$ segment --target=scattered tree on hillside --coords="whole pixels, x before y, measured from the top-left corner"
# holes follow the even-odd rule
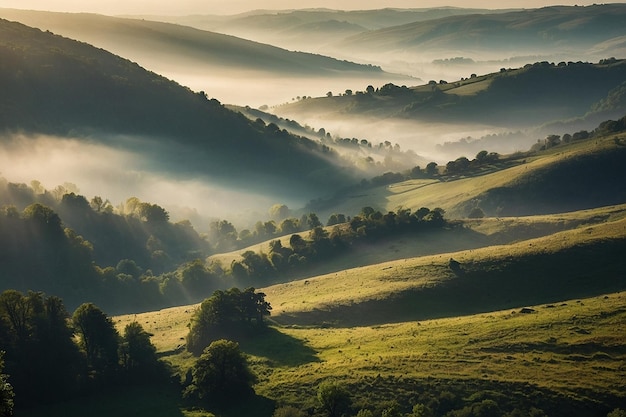
[[[426,172],[430,177],[434,176],[438,174],[438,166],[436,162],[431,162],[427,164],[426,168]]]
[[[119,349],[122,368],[132,377],[151,376],[158,369],[157,362],[156,348],[150,340],[151,334],[147,333],[138,322],[132,322],[125,326],[124,333],[121,339]]]
[[[256,381],[256,377],[249,369],[246,358],[239,348],[238,343],[222,339],[213,342],[204,350],[192,369],[192,382],[184,394],[188,397],[196,397],[202,400],[209,400],[224,404],[235,400],[239,401],[254,394],[252,386]]]
[[[76,309],[72,317],[73,324],[80,338],[80,346],[84,349],[89,367],[95,372],[106,377],[116,371],[118,366],[118,359],[119,335],[112,321],[105,313],[92,303],[84,303]]]
[[[227,291],[216,290],[212,296],[204,300],[192,316],[190,330],[187,336],[187,349],[195,354],[200,354],[211,342],[226,336],[231,337],[243,336],[247,333],[264,326],[264,317],[270,315],[271,305],[265,301],[265,294],[260,292],[256,293],[254,288],[250,287],[242,291],[237,288],[232,288]]]
[[[329,417],[340,417],[349,410],[351,403],[351,399],[348,390],[344,385],[334,381],[324,381],[318,385],[317,395],[318,403],[323,412]]]

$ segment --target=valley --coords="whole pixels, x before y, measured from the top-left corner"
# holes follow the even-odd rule
[[[205,7],[190,15],[160,15],[155,4],[140,13],[78,13],[0,7],[0,415],[23,417],[144,417],[626,417],[626,186],[626,54],[623,4],[545,6],[534,8],[515,2],[505,9],[470,3],[462,7],[331,9],[319,6],[271,11],[265,2],[242,14],[222,15]]]

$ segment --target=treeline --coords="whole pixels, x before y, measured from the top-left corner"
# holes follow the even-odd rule
[[[230,273],[237,282],[244,283],[268,282],[272,278],[281,277],[300,272],[311,265],[325,261],[332,257],[345,254],[359,244],[365,244],[386,237],[407,233],[415,233],[443,228],[448,225],[444,217],[444,210],[437,208],[432,210],[424,207],[412,213],[410,209],[404,208],[384,213],[367,206],[359,214],[349,219],[341,214],[330,215],[329,224],[334,225],[330,232],[320,225],[313,227],[305,238],[300,234],[292,234],[289,239],[289,246],[284,246],[280,239],[271,240],[269,253],[249,251],[243,252],[241,260],[231,262]]]
[[[333,152],[349,165],[370,175],[374,175],[389,170],[403,169],[414,165],[419,158],[413,150],[402,150],[399,144],[387,140],[376,143],[365,139],[342,137],[332,134],[323,127],[316,130],[308,125],[302,126],[297,121],[284,118],[245,106],[247,107],[230,107],[239,111],[258,124],[263,124],[267,123],[267,127],[277,131],[282,128],[292,133],[318,140],[322,147]],[[372,85],[367,88],[373,90]],[[351,151],[346,154],[346,150]]]
[[[175,386],[190,403],[199,401],[206,406],[209,398],[213,404],[224,404],[254,393],[252,385],[257,379],[248,369],[246,359],[235,341],[219,340],[226,332],[230,336],[243,337],[254,328],[264,328],[263,316],[269,315],[270,304],[264,300],[265,294],[255,292],[254,287],[243,290],[232,288],[227,291],[218,291],[204,301],[193,317],[187,339],[192,344],[187,348],[199,357],[184,381],[157,357],[156,347],[150,342],[151,335],[136,321],[126,325],[121,335],[109,316],[93,303],[83,303],[70,315],[59,297],[34,292],[22,293],[11,289],[0,293],[0,400],[0,415],[13,416],[14,406],[19,409],[36,408],[93,394],[100,394],[127,386],[147,385],[158,386]]]
[[[1,289],[33,290],[59,294],[70,306],[75,307],[88,298],[114,312],[136,311],[195,301],[206,296],[215,289],[221,287],[222,282],[214,282],[213,287],[205,289],[190,300],[184,295],[194,288],[193,264],[187,269],[180,267],[196,259],[202,259],[210,253],[209,243],[196,232],[188,221],[171,224],[168,213],[162,207],[130,198],[123,206],[116,208],[96,196],[89,202],[82,196],[61,187],[51,191],[43,190],[36,181],[32,187],[0,181],[0,197],[5,205],[0,208],[0,275]]]
[[[289,209],[283,205],[273,207],[269,215],[281,220],[258,221],[253,230],[246,229],[239,231],[228,221],[220,220],[211,224],[208,238],[197,233],[188,221],[171,224],[167,211],[162,207],[133,198],[116,207],[99,197],[86,200],[71,183],[48,191],[35,180],[30,186],[0,180],[0,199],[5,204],[0,210],[0,276],[1,289],[32,290],[58,294],[73,309],[87,299],[117,314],[149,310],[197,302],[210,295],[213,291],[238,285],[246,286],[278,281],[300,273],[308,266],[345,253],[356,243],[396,234],[444,226],[443,210],[423,208],[412,214],[407,208],[385,214],[368,207],[354,217],[338,214],[331,215],[325,225],[334,227],[332,231],[326,230],[316,214],[311,212],[298,218],[288,217]],[[227,252],[274,238],[269,254],[246,251],[240,260],[228,265],[204,261],[211,252]],[[283,246],[278,237],[290,235],[289,246]]]
[[[20,407],[30,407],[62,401],[93,392],[100,392],[120,385],[168,381],[165,367],[157,361],[156,349],[150,341],[150,336],[137,321],[129,324],[125,327],[123,334],[119,334],[110,318],[99,308],[91,303],[81,304],[70,317],[62,300],[55,296],[47,296],[39,292],[22,293],[14,290],[7,290],[0,294],[0,351],[4,352],[4,370],[15,394],[15,404]]]

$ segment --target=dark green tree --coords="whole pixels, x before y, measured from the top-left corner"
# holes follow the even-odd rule
[[[221,339],[213,342],[206,348],[192,369],[192,383],[187,389],[186,394],[195,396],[203,400],[209,400],[221,403],[227,403],[234,400],[238,401],[254,394],[253,385],[256,381],[256,376],[250,371],[246,358],[236,342]]]
[[[80,345],[85,352],[88,365],[92,371],[96,373],[96,376],[109,376],[117,370],[118,362],[119,335],[112,321],[105,313],[92,303],[84,303],[77,308],[72,317],[72,322],[80,338]]]
[[[325,412],[328,417],[339,417],[348,411],[351,405],[351,401],[349,393],[345,386],[335,381],[324,381],[318,385],[317,397],[319,405],[323,412]]]
[[[187,337],[187,349],[194,354],[200,354],[211,342],[223,337],[236,337],[251,330],[250,324],[254,321],[256,327],[264,325],[263,317],[270,314],[271,306],[265,299],[265,293],[256,293],[254,288],[247,288],[243,292],[237,288],[232,288],[227,291],[216,290],[212,296],[203,301],[192,317],[189,333]]]
[[[433,176],[438,174],[438,167],[437,163],[433,162],[430,162],[426,167],[426,172],[429,176]]]
[[[147,376],[153,374],[157,367],[157,361],[156,348],[150,341],[151,334],[145,331],[141,325],[137,322],[131,322],[125,327],[120,346],[120,354],[122,365],[125,371],[133,377]]]

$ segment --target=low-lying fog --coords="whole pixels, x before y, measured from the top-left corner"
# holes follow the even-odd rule
[[[10,182],[30,184],[35,179],[46,189],[51,190],[66,183],[76,185],[79,193],[89,200],[95,196],[100,196],[116,207],[131,197],[136,197],[143,201],[161,205],[169,212],[171,221],[190,220],[200,233],[207,231],[209,222],[216,219],[226,219],[241,227],[261,219],[267,219],[269,207],[278,202],[294,207],[304,202],[290,200],[288,196],[271,195],[262,189],[257,193],[241,192],[207,178],[183,176],[161,169],[158,162],[151,160],[144,154],[75,139],[43,136],[33,137],[17,136],[0,140],[0,176]]]

